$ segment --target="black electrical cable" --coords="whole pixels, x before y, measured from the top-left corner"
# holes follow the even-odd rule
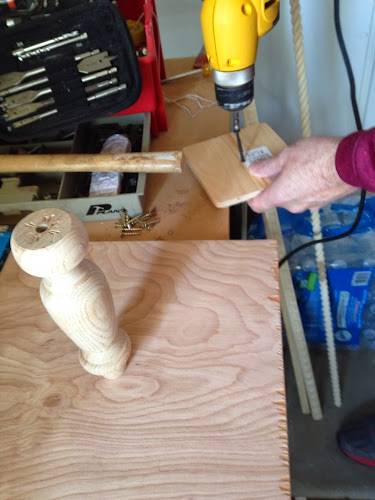
[[[363,212],[364,204],[366,196],[366,191],[361,189],[361,194],[360,201],[356,217],[354,222],[350,229],[343,233],[335,236],[323,238],[318,240],[313,240],[302,245],[298,247],[291,251],[282,258],[280,259],[279,264],[279,268],[290,258],[298,252],[303,250],[318,243],[324,243],[333,241],[341,239],[353,233],[357,227],[360,221]]]
[[[350,93],[352,106],[357,128],[359,130],[363,129],[356,98],[356,89],[355,80],[350,61],[345,44],[342,33],[340,17],[340,0],[334,0],[334,20],[335,24],[336,34],[341,51],[344,61],[350,85]]]
[[[356,91],[355,80],[350,61],[346,48],[342,33],[340,18],[340,0],[334,0],[334,18],[336,34],[349,80],[351,101],[357,129],[359,131],[363,129],[356,98]],[[285,255],[279,262],[279,267],[280,267],[295,254],[309,247],[319,243],[325,243],[341,239],[350,235],[356,230],[362,216],[366,197],[366,191],[362,188],[357,214],[354,222],[349,230],[339,235],[313,240],[296,248]]]

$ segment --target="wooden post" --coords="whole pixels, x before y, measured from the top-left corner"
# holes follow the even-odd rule
[[[112,295],[105,276],[98,266],[85,258],[88,246],[87,232],[79,219],[64,210],[47,208],[30,214],[18,223],[11,236],[11,247],[15,260],[24,271],[34,276],[41,277],[40,293],[43,304],[55,322],[79,348],[79,360],[84,369],[90,373],[112,379],[121,376],[125,370],[131,347],[128,335],[118,327]]]

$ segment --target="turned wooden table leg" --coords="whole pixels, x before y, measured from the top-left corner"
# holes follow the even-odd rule
[[[40,287],[40,291],[42,302],[52,318],[57,324],[79,348],[79,360],[84,369],[90,373],[110,379],[120,377],[125,370],[131,347],[128,335],[118,327],[112,295],[105,276],[98,266],[85,258],[88,246],[87,232],[79,219],[66,211],[58,209],[43,209],[29,215],[19,222],[13,232],[11,239],[11,247],[15,260],[24,271],[32,275],[43,278]]]

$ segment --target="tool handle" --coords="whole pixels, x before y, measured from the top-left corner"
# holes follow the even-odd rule
[[[170,152],[153,152],[114,154],[59,154],[53,155],[49,154],[17,155],[0,155],[0,172],[73,172],[91,172],[95,171],[112,172],[142,172],[165,173],[181,173],[181,152],[175,151]]]

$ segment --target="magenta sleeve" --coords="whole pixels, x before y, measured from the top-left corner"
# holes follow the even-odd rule
[[[356,132],[346,137],[340,142],[336,153],[335,162],[337,172],[341,179],[348,184],[370,191],[375,192],[375,127],[369,130]]]

